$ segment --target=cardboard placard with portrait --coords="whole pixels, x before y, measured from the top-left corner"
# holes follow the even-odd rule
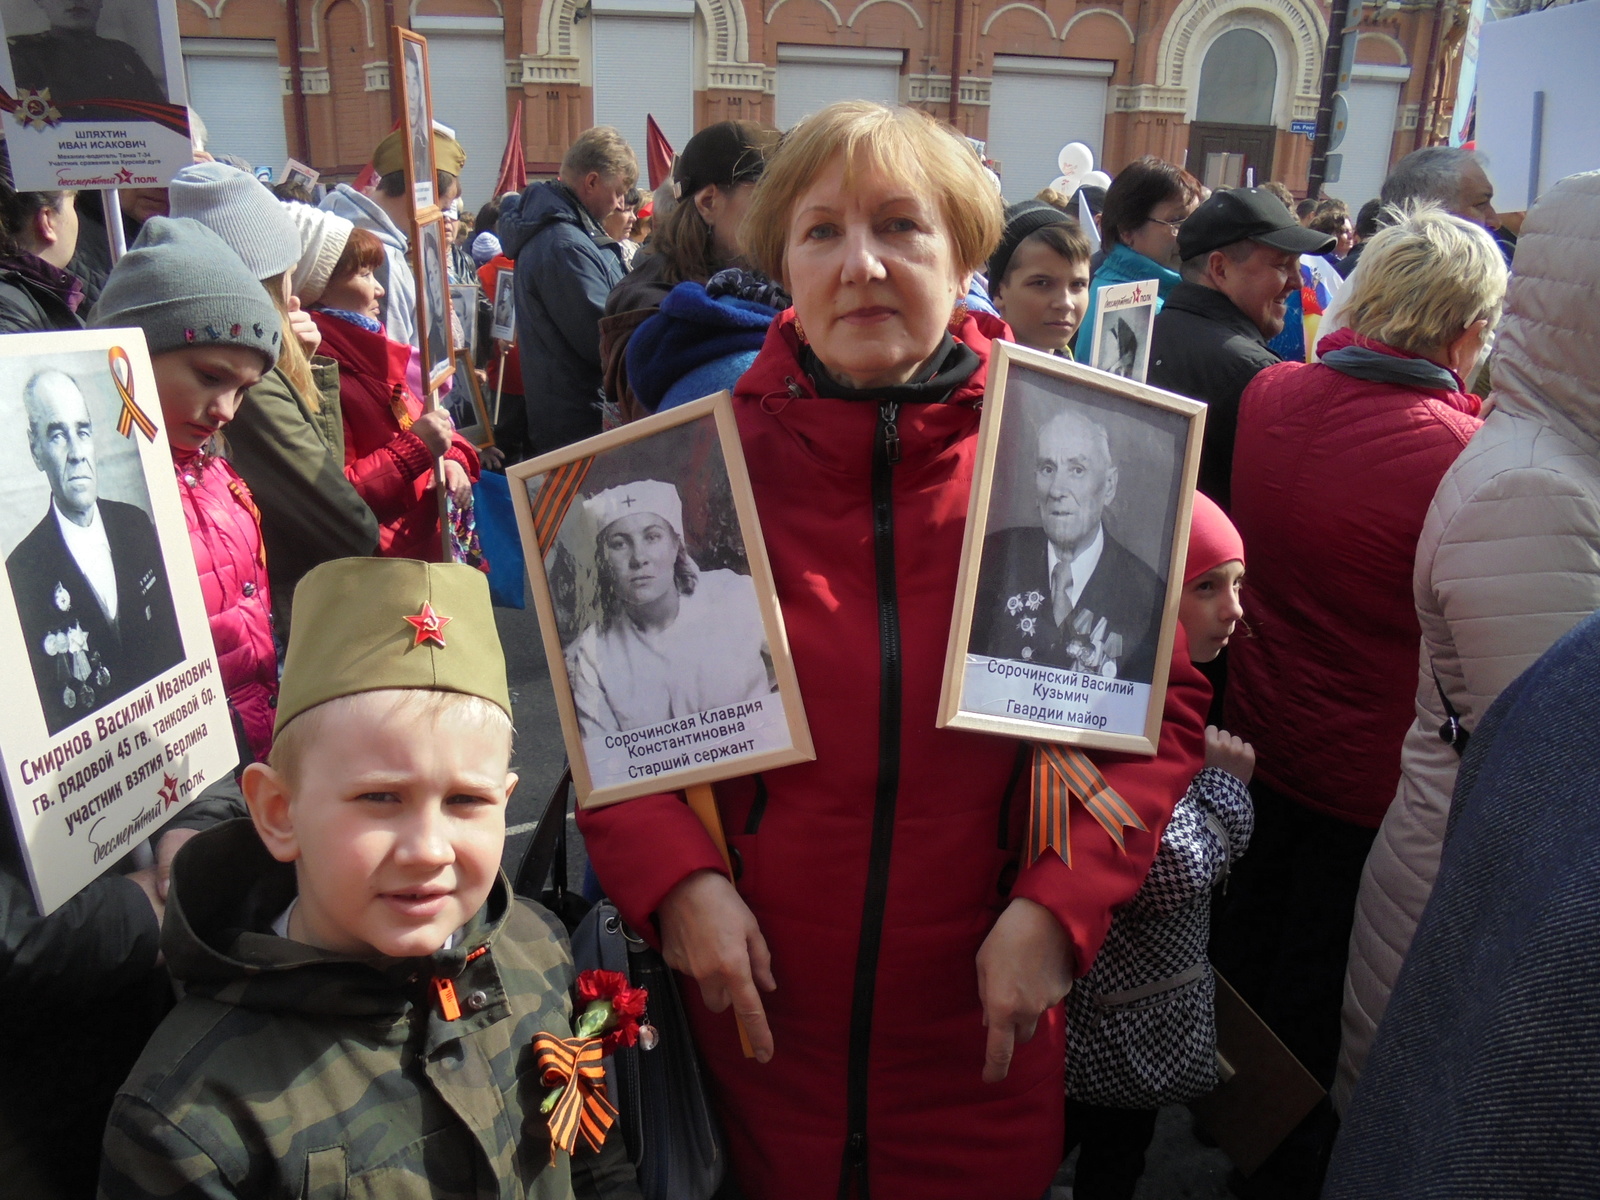
[[[528,569],[579,804],[591,807],[809,760],[814,753],[729,398],[724,391],[509,468]]]
[[[991,361],[938,721],[938,725],[1144,754],[1156,751],[1175,631],[1205,410],[1200,402],[1001,341]]]
[[[1158,293],[1159,282],[1153,279],[1106,286],[1100,290],[1096,303],[1096,319],[1091,342],[1091,365],[1098,369],[1143,383],[1147,380],[1149,360]]]
[[[493,314],[490,328],[491,338],[505,342],[512,342],[516,335],[514,307],[515,303],[514,268],[501,268],[496,271],[493,301]]]
[[[17,432],[0,446],[0,675],[12,685],[0,690],[0,767],[40,912],[50,913],[118,861],[238,763],[238,754],[143,334],[125,330],[14,335],[0,339],[0,422]]]
[[[0,56],[0,115],[15,188],[35,190],[165,187],[176,173],[193,161],[187,110],[186,86],[175,0],[0,0],[0,34],[7,52]]]

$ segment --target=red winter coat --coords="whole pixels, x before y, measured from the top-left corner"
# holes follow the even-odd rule
[[[1243,598],[1246,635],[1232,640],[1226,706],[1228,728],[1256,748],[1258,778],[1303,805],[1359,826],[1377,828],[1397,788],[1402,740],[1414,717],[1420,633],[1413,595],[1413,564],[1425,516],[1443,475],[1481,423],[1479,398],[1459,390],[1360,380],[1321,364],[1282,363],[1261,371],[1242,395],[1233,461],[1231,515],[1246,544],[1249,570]],[[1399,359],[1415,358],[1342,329],[1321,340],[1319,355],[1355,345]]]
[[[766,1066],[742,1057],[732,1014],[708,1014],[692,981],[681,983],[729,1137],[732,1169],[745,1194],[765,1200],[813,1200],[838,1194],[849,1143],[859,1148],[874,1200],[1038,1200],[1062,1158],[1064,1037],[1062,1009],[1047,1013],[1000,1085],[980,1081],[986,1045],[974,958],[1010,894],[1048,906],[1068,931],[1078,975],[1088,970],[1110,923],[1111,908],[1129,899],[1144,880],[1165,822],[1200,764],[1208,686],[1187,661],[1174,663],[1160,758],[1099,755],[1106,778],[1138,809],[1151,832],[1129,832],[1126,854],[1079,808],[1071,816],[1074,868],[1048,857],[1016,874],[1025,792],[1007,798],[1019,742],[934,727],[973,467],[985,366],[944,405],[907,404],[899,409],[900,461],[881,465],[884,529],[875,535],[874,461],[883,457],[878,404],[818,397],[798,362],[792,311],[778,320],[735,394],[736,416],[818,759],[716,786],[723,822],[743,866],[737,883],[769,942],[778,990],[764,998],[777,1049]],[[668,890],[694,870],[722,868],[708,835],[677,795],[658,795],[579,814],[591,860],[628,921],[643,929]],[[1000,323],[974,314],[957,334],[985,360]],[[881,927],[875,970],[857,976],[858,949]],[[879,711],[885,684],[901,688],[899,705]],[[878,576],[878,552],[892,555],[892,578]],[[889,836],[873,853],[875,810]]]
[[[237,715],[253,755],[263,760],[271,747],[278,685],[277,659],[272,630],[271,599],[258,512],[248,487],[225,459],[173,450],[174,467],[223,684],[231,708]]]
[[[380,523],[378,554],[440,562],[442,558],[437,492],[433,488],[435,465],[433,456],[418,435],[402,429],[393,405],[397,400],[412,420],[421,415],[424,407],[404,381],[413,349],[325,312],[312,312],[323,337],[321,352],[339,363],[340,398],[345,434],[345,474]],[[479,461],[475,448],[457,434],[446,456],[460,463],[475,483],[479,476]]]

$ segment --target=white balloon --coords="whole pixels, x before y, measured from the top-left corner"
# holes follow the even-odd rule
[[[1080,179],[1085,174],[1094,169],[1094,158],[1092,150],[1085,144],[1080,142],[1072,142],[1063,147],[1058,156],[1058,166],[1064,176]]]
[[[1076,187],[1068,177],[1063,175],[1058,177],[1052,181],[1049,187],[1070,197]]]
[[[1109,188],[1112,182],[1112,177],[1100,170],[1095,170],[1087,173],[1082,179],[1081,183],[1085,186],[1096,186],[1102,188]]]

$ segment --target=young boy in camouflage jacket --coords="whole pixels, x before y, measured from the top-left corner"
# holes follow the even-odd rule
[[[571,1037],[573,966],[560,927],[545,911],[515,899],[501,870],[512,728],[504,662],[483,576],[469,567],[392,559],[350,559],[322,564],[300,582],[269,764],[251,765],[242,780],[252,820],[230,822],[192,839],[175,861],[162,946],[186,996],[162,1024],[117,1097],[107,1128],[101,1197],[493,1197],[561,1200],[576,1195],[638,1196],[619,1137],[594,1157],[552,1156],[531,1040],[541,1031]]]

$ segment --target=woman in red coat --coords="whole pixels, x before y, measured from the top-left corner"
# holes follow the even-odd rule
[[[442,559],[435,462],[442,455],[446,485],[458,508],[471,504],[471,485],[479,476],[479,462],[475,447],[454,432],[449,416],[442,409],[427,413],[406,380],[415,348],[389,340],[377,318],[383,290],[374,273],[383,261],[383,247],[374,235],[359,229],[353,230],[313,316],[322,335],[321,352],[338,362],[342,414],[345,432],[345,474],[380,523],[379,555],[437,561]]]
[[[797,126],[769,166],[744,227],[750,259],[795,296],[736,390],[735,410],[817,754],[815,761],[720,784],[716,795],[741,869],[731,882],[707,834],[677,795],[658,795],[580,814],[598,876],[632,925],[659,932],[667,961],[699,983],[685,989],[742,1192],[766,1200],[853,1196],[890,1200],[1038,1200],[1061,1162],[1064,1037],[1061,1001],[1073,976],[1089,969],[1116,906],[1138,891],[1169,813],[1200,764],[1207,688],[1178,645],[1158,759],[1098,756],[1104,775],[1139,811],[1151,832],[1129,834],[1125,854],[1082,811],[1072,814],[1073,868],[1053,855],[1018,863],[1027,789],[1015,786],[1021,742],[934,728],[990,344],[1006,327],[956,306],[1001,231],[999,200],[966,145],[920,113],[846,101]],[[730,1004],[750,1031],[756,1058],[742,1057]]]
[[[1504,259],[1482,228],[1437,209],[1423,209],[1386,228],[1369,243],[1343,298],[1349,324],[1319,341],[1320,364],[1282,363],[1260,372],[1242,395],[1233,460],[1231,514],[1250,554],[1244,625],[1251,633],[1231,646],[1227,727],[1256,748],[1256,833],[1233,878],[1211,945],[1216,966],[1323,1085],[1331,1083],[1339,1045],[1341,995],[1356,895],[1364,861],[1399,780],[1401,743],[1415,716],[1420,631],[1413,594],[1413,565],[1423,524],[1442,477],[1480,425],[1480,399],[1464,391],[1507,287]]]

